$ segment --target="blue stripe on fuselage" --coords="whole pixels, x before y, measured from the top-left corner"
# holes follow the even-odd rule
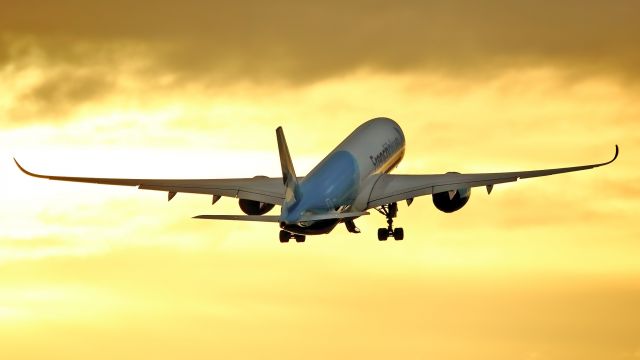
[[[360,179],[359,167],[355,158],[349,151],[338,151],[331,154],[305,177],[299,185],[299,196],[294,203],[283,209],[282,219],[287,223],[296,223],[304,213],[325,213],[341,206],[352,204],[358,193],[358,187]]]

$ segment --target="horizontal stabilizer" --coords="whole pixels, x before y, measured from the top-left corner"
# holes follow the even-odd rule
[[[333,219],[350,219],[355,218],[366,215],[369,215],[369,212],[348,212],[340,213],[336,212],[334,213],[317,214],[311,215],[307,215],[303,216],[300,220],[301,222],[312,221],[328,220]]]
[[[199,215],[192,218],[197,219],[222,220],[248,221],[261,222],[279,222],[279,216],[273,215],[274,216],[248,215]]]

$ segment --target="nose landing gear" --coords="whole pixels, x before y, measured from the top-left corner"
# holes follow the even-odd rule
[[[291,238],[294,238],[296,242],[300,243],[305,242],[307,236],[298,234],[293,234],[285,230],[280,230],[279,237],[280,242],[283,243],[288,243]]]
[[[281,243],[288,243],[292,235],[292,234],[284,230],[280,230],[279,235],[279,239]]]
[[[388,228],[378,228],[378,240],[382,241],[386,241],[388,237],[392,237],[396,240],[404,240],[404,232],[402,227],[393,229],[393,219],[397,217],[398,207],[396,202],[390,204],[381,206],[380,208],[376,208],[377,211],[385,216],[387,220]]]
[[[359,233],[361,232],[359,228],[357,228],[353,220],[351,219],[344,221],[344,222],[347,229],[350,233]]]

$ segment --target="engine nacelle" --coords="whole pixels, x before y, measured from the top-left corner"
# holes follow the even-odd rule
[[[241,209],[245,214],[250,215],[263,215],[270,211],[270,210],[274,208],[274,204],[260,202],[258,201],[243,199],[239,199],[239,205]]]
[[[447,213],[451,213],[460,210],[468,201],[470,197],[470,188],[464,188],[456,191],[456,192],[452,198],[448,192],[442,192],[433,194],[432,197],[433,202],[436,208],[441,211]]]

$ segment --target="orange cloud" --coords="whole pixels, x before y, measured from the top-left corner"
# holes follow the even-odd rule
[[[417,68],[470,76],[499,73],[506,68],[557,66],[579,75],[613,74],[623,79],[637,79],[639,55],[636,44],[640,33],[637,1],[619,1],[612,3],[573,1],[543,5],[536,1],[461,1],[393,2],[357,1],[351,2],[327,1],[310,5],[293,1],[257,2],[243,3],[223,1],[212,4],[191,0],[176,4],[164,1],[132,4],[120,1],[103,4],[64,0],[52,5],[10,0],[0,17],[0,33],[6,36],[0,59],[4,64],[16,62],[28,52],[19,39],[27,39],[50,63],[69,64],[79,68],[116,54],[115,59],[137,56],[131,49],[142,48],[150,51],[149,78],[165,73],[173,74],[185,81],[209,79],[227,81],[239,78],[270,82],[304,83],[351,72],[362,67],[370,67],[380,71],[411,71]]]

